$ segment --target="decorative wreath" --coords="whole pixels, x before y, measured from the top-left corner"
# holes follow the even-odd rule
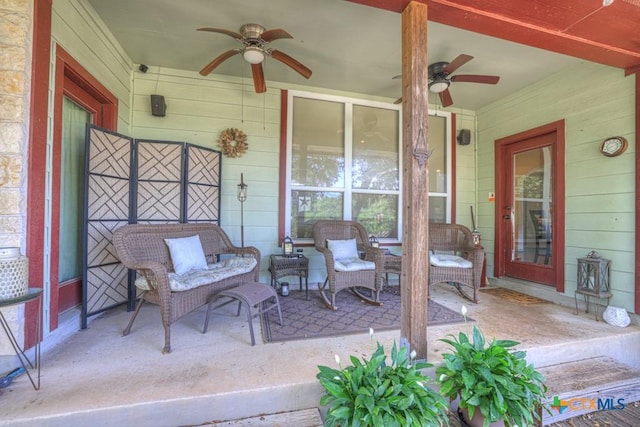
[[[239,157],[246,152],[248,148],[247,137],[245,133],[236,128],[229,128],[221,132],[218,142],[218,144],[221,148],[223,153],[227,156],[232,158]]]

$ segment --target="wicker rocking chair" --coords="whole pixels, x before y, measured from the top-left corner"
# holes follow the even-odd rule
[[[478,292],[481,285],[481,278],[484,259],[484,251],[482,247],[474,245],[472,235],[469,229],[463,225],[457,224],[429,223],[429,252],[455,255],[464,260],[467,265],[463,267],[459,265],[435,265],[432,260],[429,269],[429,276],[428,280],[429,286],[440,283],[452,283],[462,296],[475,303],[479,303]]]
[[[354,221],[333,220],[317,221],[313,228],[315,249],[324,255],[327,272],[327,277],[323,285],[319,287],[320,293],[325,304],[331,309],[336,310],[335,297],[337,293],[344,289],[349,289],[366,302],[379,305],[379,294],[382,284],[382,277],[384,264],[383,251],[370,245],[366,231],[362,225]],[[359,289],[364,288],[371,290],[370,296],[365,296]],[[343,250],[347,246],[351,251],[356,250],[355,254],[349,251],[346,256]],[[362,260],[357,259],[359,254],[364,255]],[[328,289],[330,297],[325,294]]]

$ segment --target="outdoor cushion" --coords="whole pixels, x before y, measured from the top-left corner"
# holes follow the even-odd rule
[[[375,262],[366,261],[356,258],[347,259],[346,257],[341,259],[336,259],[334,265],[336,271],[341,271],[343,272],[350,271],[375,270]]]
[[[208,265],[206,269],[193,269],[185,274],[181,275],[174,273],[169,273],[168,276],[170,290],[174,292],[179,292],[220,281],[226,278],[249,272],[256,266],[257,260],[253,257],[236,257],[217,263]],[[145,278],[142,276],[135,280],[135,286],[142,290],[150,290],[150,286]]]
[[[359,258],[357,248],[356,239],[340,240],[331,240],[327,239],[327,245],[328,249],[333,253],[334,260]]]
[[[186,273],[193,269],[207,269],[207,263],[199,236],[195,235],[190,237],[170,239],[164,239],[169,248],[169,250],[175,273],[181,275]]]
[[[434,266],[441,267],[471,268],[473,267],[472,262],[461,257],[455,255],[441,254],[430,254],[430,264]]]

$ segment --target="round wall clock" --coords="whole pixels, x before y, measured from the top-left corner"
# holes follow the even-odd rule
[[[628,143],[624,137],[616,136],[607,138],[600,144],[600,152],[604,155],[610,157],[614,157],[620,155],[627,149]]]

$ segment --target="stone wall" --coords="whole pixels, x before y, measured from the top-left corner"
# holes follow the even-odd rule
[[[0,247],[19,247],[24,255],[26,248],[26,224],[28,147],[28,139],[30,100],[30,88],[33,14],[34,0],[0,0]],[[23,341],[24,305],[19,305],[2,311],[14,332],[19,343]],[[0,373],[16,366],[13,357],[7,357],[14,352],[4,334],[0,335]]]
[[[19,246],[25,251],[26,182],[27,170],[30,72],[31,65],[33,0],[0,0],[0,247]]]

